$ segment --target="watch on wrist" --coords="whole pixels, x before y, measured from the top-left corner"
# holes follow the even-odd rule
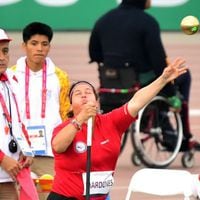
[[[80,128],[82,128],[80,123],[75,119],[77,118],[75,118],[71,120],[71,124],[75,125],[74,126],[78,131],[82,129]]]

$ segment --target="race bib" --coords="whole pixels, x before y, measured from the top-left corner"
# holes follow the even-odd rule
[[[108,194],[110,190],[114,183],[114,179],[112,173],[113,175],[113,171],[103,171],[101,172],[90,172],[90,195],[101,194]],[[83,181],[84,185],[84,191],[83,195],[86,195],[86,173],[83,173],[82,176]]]

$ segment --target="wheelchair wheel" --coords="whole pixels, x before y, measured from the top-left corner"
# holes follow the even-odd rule
[[[132,163],[136,166],[141,166],[142,162],[141,164],[141,161],[136,152],[133,152],[131,156],[131,159]]]
[[[148,167],[155,168],[165,168],[173,162],[180,150],[183,136],[182,128],[182,124],[180,114],[171,110],[167,99],[161,96],[157,96],[152,99],[150,103],[148,104],[139,112],[138,119],[135,124],[135,131],[131,131],[131,140],[135,150],[138,156],[142,163]]]
[[[194,153],[189,151],[187,153],[186,151],[183,155],[181,160],[183,167],[188,168],[192,168],[194,165]]]

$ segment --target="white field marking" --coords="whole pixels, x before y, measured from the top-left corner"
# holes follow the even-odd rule
[[[190,110],[189,114],[190,112],[190,116],[200,116],[200,109],[190,109]]]

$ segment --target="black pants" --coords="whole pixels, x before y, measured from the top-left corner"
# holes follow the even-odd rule
[[[73,197],[66,197],[62,195],[58,194],[54,192],[50,192],[49,196],[48,196],[47,200],[79,200]]]

